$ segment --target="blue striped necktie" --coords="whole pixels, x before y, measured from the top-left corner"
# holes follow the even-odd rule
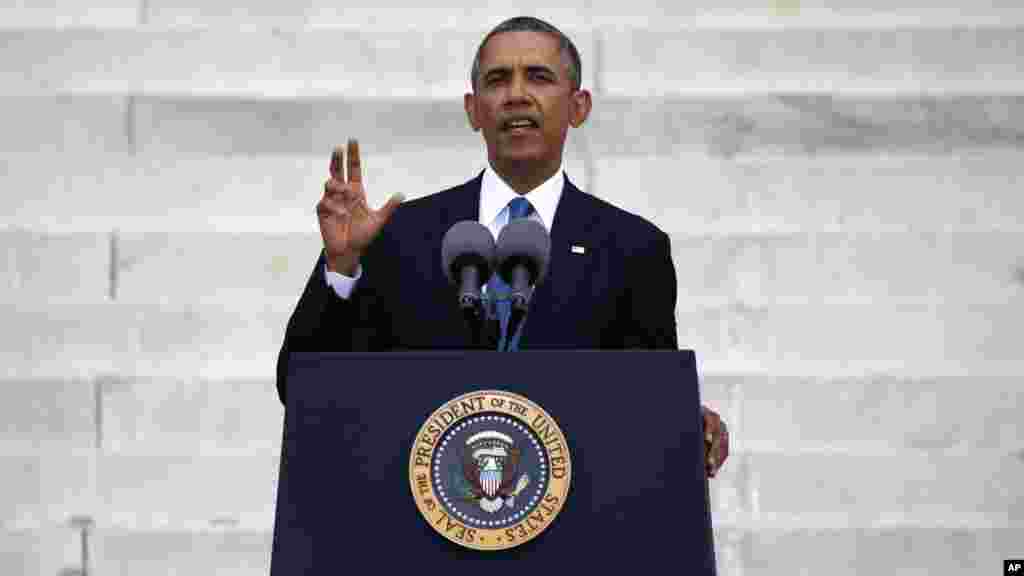
[[[505,346],[506,334],[511,308],[511,303],[508,297],[512,289],[495,273],[488,283],[488,294],[492,300],[496,302],[495,308],[499,320],[502,335],[498,347],[499,351]],[[515,219],[528,217],[533,211],[533,207],[527,199],[519,197],[509,201],[509,222]],[[526,319],[519,325],[508,346],[509,351],[518,350],[519,341]]]

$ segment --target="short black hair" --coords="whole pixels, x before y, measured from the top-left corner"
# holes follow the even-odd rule
[[[480,58],[482,50],[491,37],[499,33],[519,31],[526,31],[543,32],[556,36],[559,41],[562,58],[568,56],[569,62],[569,77],[574,90],[579,90],[581,86],[582,70],[581,60],[577,49],[571,40],[555,26],[538,18],[526,16],[520,16],[508,19],[498,25],[485,36],[478,48],[472,64],[471,73],[471,85],[475,93],[477,79],[480,71]]]

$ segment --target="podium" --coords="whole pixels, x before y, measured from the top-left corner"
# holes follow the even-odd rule
[[[695,360],[693,351],[525,350],[511,354],[486,351],[347,353],[292,353],[288,366],[287,397],[271,562],[271,576],[361,573],[468,573],[473,569],[487,570],[488,575],[565,573],[615,567],[704,576],[716,574]],[[501,390],[527,398],[550,414],[562,432],[573,464],[568,492],[560,512],[540,534],[514,548],[492,551],[473,550],[445,539],[420,513],[410,485],[410,458],[421,427],[436,410],[460,395],[483,390]]]

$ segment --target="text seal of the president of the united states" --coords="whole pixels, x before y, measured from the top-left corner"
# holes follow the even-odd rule
[[[429,417],[417,434],[410,456],[409,475],[411,490],[417,506],[426,521],[440,534],[459,545],[479,550],[501,550],[517,546],[536,537],[551,525],[566,501],[571,480],[571,460],[565,437],[553,418],[539,406],[523,396],[503,391],[485,390],[462,395],[444,404]]]

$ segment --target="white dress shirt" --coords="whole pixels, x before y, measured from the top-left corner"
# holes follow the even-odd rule
[[[509,221],[509,202],[520,196],[488,166],[484,170],[481,184],[478,221],[488,228],[496,240],[501,230]],[[547,180],[523,196],[529,201],[533,208],[529,218],[541,224],[550,233],[552,222],[563,190],[563,165]],[[348,299],[362,274],[361,264],[358,265],[354,278],[328,270],[324,264],[324,279],[340,298]],[[486,294],[486,284],[484,290]]]

